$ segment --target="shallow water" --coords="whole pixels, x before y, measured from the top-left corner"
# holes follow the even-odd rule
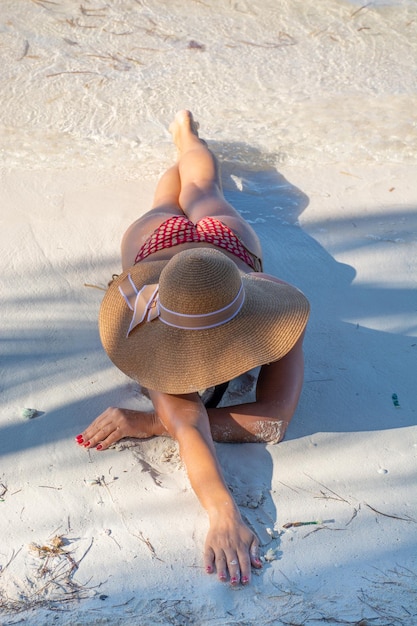
[[[349,160],[369,162],[411,162],[416,158],[414,113],[416,109],[417,3],[406,0],[367,3],[338,0],[184,0],[165,1],[155,0],[85,0],[83,4],[69,0],[1,0],[0,50],[3,62],[0,77],[1,124],[0,129],[1,164],[5,167],[37,168],[110,167],[127,176],[154,177],[171,161],[175,153],[166,129],[176,110],[190,107],[200,121],[203,134],[227,160],[261,170],[265,166],[323,164]]]

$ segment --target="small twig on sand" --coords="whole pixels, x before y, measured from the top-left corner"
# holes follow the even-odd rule
[[[104,476],[101,476],[100,480],[99,478],[99,483],[100,485],[105,487],[107,491],[112,502],[114,502],[114,500],[111,491],[109,487],[109,483],[107,483]]]
[[[16,557],[22,549],[22,545],[16,553],[13,548],[12,553],[12,554],[10,558],[3,568],[1,565],[0,567],[0,575],[3,573]]]
[[[144,543],[147,546],[151,553],[153,557],[162,562],[165,562],[160,558],[158,557],[153,546],[149,540],[150,539],[146,539],[141,531],[139,531],[139,534],[133,533],[131,534],[134,536]]]
[[[46,6],[47,5],[58,5],[58,3],[51,0],[33,0],[31,1],[38,5],[39,5],[46,9],[50,7]]]
[[[135,599],[134,595],[133,597],[128,600],[125,602],[120,604],[112,605],[112,608],[118,608],[123,607],[130,603],[131,601]]]
[[[84,5],[80,5],[80,12],[84,15],[88,17],[106,17],[106,13],[103,14],[102,11],[106,9],[99,8],[95,9],[88,9],[83,6]]]
[[[296,493],[300,493],[298,492],[300,491],[295,488],[289,485],[288,485],[282,481],[278,480],[279,483],[291,490],[295,492]]]
[[[58,487],[45,485],[40,485],[37,487],[41,488],[45,488],[58,490],[62,490],[62,487]]]
[[[360,589],[361,594],[357,598],[364,604],[374,611],[375,613],[381,617],[386,617],[386,613],[385,611],[380,609],[377,605],[373,603],[371,604],[369,596],[366,595],[364,590]]]
[[[409,516],[405,517],[401,517],[396,515],[384,513],[376,509],[370,505],[365,502],[364,504],[370,509],[376,513],[385,517],[386,517],[403,521],[413,522],[416,523],[416,520]]]
[[[4,501],[4,500],[3,496],[7,493],[8,489],[7,486],[2,483],[0,483],[0,501]]]
[[[122,549],[121,546],[116,539],[112,536],[112,532],[111,529],[105,529],[104,531],[107,536],[114,541],[114,542],[118,547],[120,550]]]
[[[334,496],[333,498],[327,494],[322,491],[319,492],[323,495],[314,497],[318,498],[333,499],[344,502],[350,505],[351,503],[347,500],[332,490],[322,483],[316,480],[306,473],[305,474],[306,476],[318,484],[323,487]]]
[[[19,61],[23,59],[28,53],[29,49],[29,42],[26,40],[25,39],[24,48],[22,54],[17,60]]]
[[[97,289],[103,291],[107,291],[107,288],[102,287],[102,286],[86,283],[85,282],[83,286],[85,287]]]
[[[354,17],[363,10],[368,7],[372,5],[372,2],[368,2],[368,3],[362,6],[356,10],[351,14],[351,17]]]
[[[89,545],[82,556],[76,563],[78,568],[80,564],[85,557],[87,555],[91,548],[94,542],[94,538],[92,538]]]
[[[347,526],[355,519],[355,518],[360,510],[361,509],[361,505],[359,504],[358,508],[354,508],[353,514],[352,515],[348,522],[344,525]]]
[[[293,37],[287,33],[283,32],[279,32],[278,37],[278,42],[267,42],[261,43],[245,40],[237,40],[237,42],[256,47],[269,48],[269,49],[274,48],[280,48],[282,47],[296,45],[297,41]]]
[[[316,532],[326,529],[332,531],[344,531],[347,529],[343,528],[331,528],[328,526],[320,526],[318,527],[304,535],[303,539],[307,538],[307,537]]]
[[[71,71],[63,71],[50,74],[47,74],[46,77],[54,77],[65,74],[87,74],[102,75],[98,73],[99,72],[84,70],[75,70]]]
[[[315,521],[311,521],[301,522],[297,521],[295,522],[291,522],[287,523],[282,526],[285,529],[289,529],[289,528],[305,526],[314,525],[322,525],[323,523],[322,521],[316,520]]]

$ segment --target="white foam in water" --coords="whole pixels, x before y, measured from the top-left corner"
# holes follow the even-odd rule
[[[343,160],[409,162],[415,157],[413,118],[416,107],[414,70],[417,56],[417,10],[415,2],[360,2],[300,0],[213,1],[204,3],[179,0],[173,2],[124,0],[108,3],[92,0],[84,5],[68,0],[26,2],[22,0],[2,0],[0,97],[1,103],[0,145],[2,166],[28,168],[109,167],[118,169],[126,175],[140,167],[141,177],[156,176],[174,155],[167,127],[175,112],[182,107],[193,109],[206,137],[216,143],[227,158],[261,169],[266,159],[270,165],[335,162]]]

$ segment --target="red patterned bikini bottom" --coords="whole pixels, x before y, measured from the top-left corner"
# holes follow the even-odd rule
[[[243,261],[256,272],[262,271],[262,261],[246,248],[238,236],[226,225],[214,217],[204,217],[196,225],[185,216],[172,216],[162,223],[150,236],[141,247],[135,259],[135,264],[157,251],[173,247],[182,243],[201,242],[211,244],[235,255]]]

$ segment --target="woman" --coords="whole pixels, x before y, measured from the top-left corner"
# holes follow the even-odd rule
[[[297,406],[303,379],[303,360],[302,343],[309,312],[308,302],[299,290],[262,272],[262,251],[257,235],[223,196],[216,160],[199,136],[191,112],[183,110],[178,113],[170,127],[179,155],[177,163],[164,174],[158,183],[152,209],[129,227],[122,240],[122,275],[111,284],[101,305],[99,325],[102,343],[111,360],[126,374],[148,388],[155,411],[149,413],[110,407],[76,438],[79,445],[103,451],[123,437],[170,436],[176,440],[192,486],[210,520],[204,555],[205,570],[234,585],[250,583],[251,567],[261,568],[258,539],[243,521],[221,473],[213,442],[277,442],[281,440]],[[256,366],[261,366],[256,389],[256,401],[228,407],[206,407],[197,391],[225,383]]]

